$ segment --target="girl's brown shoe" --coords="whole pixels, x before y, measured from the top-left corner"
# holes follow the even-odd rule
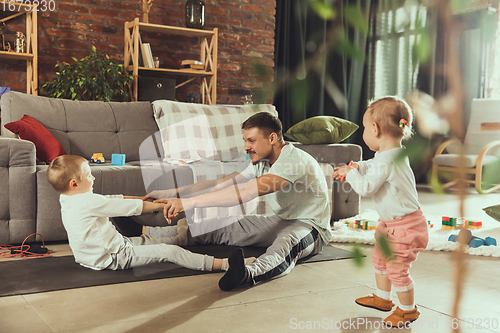
[[[416,305],[414,310],[408,311],[404,311],[397,307],[395,311],[383,321],[388,327],[395,327],[399,328],[407,326],[410,323],[414,321],[418,318],[420,314],[417,310],[417,309]]]
[[[362,306],[368,307],[380,310],[381,311],[391,311],[393,307],[395,304],[390,300],[386,300],[377,296],[374,294],[371,295],[359,298],[355,300],[356,303]]]

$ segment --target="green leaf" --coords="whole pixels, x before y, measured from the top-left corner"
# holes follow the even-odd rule
[[[334,8],[330,5],[326,3],[322,0],[311,0],[310,2],[309,0],[309,5],[318,16],[325,20],[331,20],[335,18],[336,16],[336,12]]]
[[[466,10],[470,7],[470,4],[471,0],[451,0],[450,3],[450,7],[452,11],[452,12],[456,13],[457,12],[462,12]]]
[[[302,114],[308,105],[308,101],[310,97],[310,86],[307,81],[307,78],[303,78],[305,79],[295,81],[291,87],[291,94],[290,94],[292,110],[292,119],[303,119]]]
[[[381,251],[384,256],[385,257],[389,260],[393,260],[395,257],[390,244],[386,236],[382,235],[380,235],[377,239],[377,244]]]
[[[343,54],[353,59],[363,60],[365,56],[363,52],[362,52],[353,44],[352,44],[343,32],[341,32],[335,45],[335,48],[338,53]]]
[[[354,264],[359,268],[363,267],[364,265],[365,254],[364,254],[359,246],[353,246],[353,247],[351,250],[351,251],[353,255]]]
[[[486,190],[496,184],[500,183],[500,178],[498,170],[500,170],[500,161],[496,161],[483,167],[483,171],[482,186],[483,190]]]
[[[419,63],[424,64],[429,60],[431,52],[431,41],[429,36],[426,31],[422,31],[417,42],[413,45],[412,54],[412,60],[414,65]]]
[[[367,35],[369,28],[368,23],[368,19],[359,7],[355,6],[348,6],[345,10],[345,14],[347,22],[362,32],[366,35]]]

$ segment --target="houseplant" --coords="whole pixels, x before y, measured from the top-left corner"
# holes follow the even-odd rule
[[[79,60],[73,57],[74,63],[59,62],[55,65],[58,69],[57,76],[53,81],[46,81],[41,87],[42,92],[46,93],[49,97],[70,99],[83,101],[87,100],[106,101],[120,101],[128,98],[128,85],[132,80],[132,75],[128,74],[123,65],[112,62],[108,55],[97,52],[95,46],[92,46],[92,51],[88,56]]]

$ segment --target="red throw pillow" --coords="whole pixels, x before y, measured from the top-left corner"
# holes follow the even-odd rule
[[[40,123],[35,119],[25,114],[20,120],[5,124],[4,127],[16,134],[22,139],[30,141],[34,143],[36,147],[36,155],[38,160],[49,163],[58,156],[67,154],[64,149],[54,136]]]

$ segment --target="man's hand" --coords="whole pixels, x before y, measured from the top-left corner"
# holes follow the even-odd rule
[[[190,199],[159,199],[154,202],[164,202],[165,204],[163,211],[164,211],[164,216],[168,223],[171,224],[171,219],[177,217],[179,213],[184,212],[185,210],[189,210],[195,208]]]
[[[143,197],[142,198],[143,201],[153,201],[159,199],[169,199],[176,198],[177,196],[177,190],[175,189],[170,189],[168,190],[156,190],[149,193]]]

